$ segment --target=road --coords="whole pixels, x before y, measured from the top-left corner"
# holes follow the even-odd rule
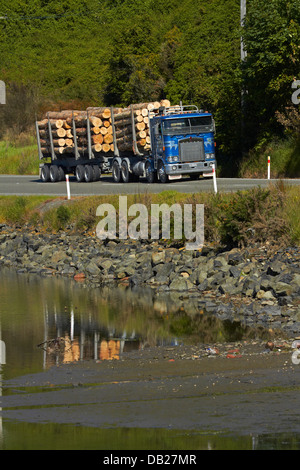
[[[71,196],[107,195],[117,194],[158,193],[165,190],[173,190],[184,193],[195,193],[203,191],[208,192],[214,192],[213,181],[210,177],[196,181],[192,181],[187,178],[165,184],[156,183],[154,184],[149,184],[142,180],[138,183],[113,183],[109,176],[102,176],[100,181],[91,183],[78,183],[74,177],[70,177],[70,188]],[[0,175],[0,195],[38,195],[61,196],[66,196],[66,182],[48,183],[42,183],[38,176],[32,175]],[[217,181],[218,192],[228,192],[249,189],[256,186],[267,187],[270,182],[266,179],[257,179],[219,178]],[[283,180],[285,184],[294,185],[300,185],[300,179],[292,179],[288,180]],[[274,183],[277,180],[269,180]]]

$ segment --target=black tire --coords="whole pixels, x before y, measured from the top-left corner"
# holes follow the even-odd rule
[[[125,160],[123,160],[121,164],[121,171],[122,179],[124,183],[128,183],[130,181],[131,177],[129,170],[127,161]]]
[[[83,182],[84,180],[84,166],[82,165],[77,165],[75,171],[75,175],[78,182]]]
[[[84,176],[85,182],[87,182],[88,183],[93,181],[94,177],[93,169],[91,165],[85,165],[84,170]]]
[[[49,182],[50,180],[50,171],[49,166],[45,165],[41,168],[41,172],[40,174],[42,182]]]
[[[60,181],[64,181],[65,177],[65,173],[63,167],[59,166],[58,169],[58,180]]]
[[[147,183],[151,184],[155,182],[156,178],[155,172],[153,171],[152,170],[150,163],[146,164],[145,170]]]
[[[99,181],[101,176],[101,170],[99,166],[97,165],[93,165],[93,180],[95,181]]]
[[[167,183],[169,181],[168,176],[165,171],[165,168],[163,164],[161,162],[158,169],[158,172],[159,182],[163,184]]]
[[[119,183],[121,180],[121,174],[120,167],[117,161],[114,161],[112,168],[112,173],[113,181],[117,183]]]
[[[59,173],[58,166],[54,165],[51,165],[50,168],[50,180],[51,182],[55,182],[59,181]]]

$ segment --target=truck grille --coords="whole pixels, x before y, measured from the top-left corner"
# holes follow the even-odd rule
[[[179,158],[181,162],[203,161],[205,160],[204,143],[202,138],[187,138],[179,141]]]

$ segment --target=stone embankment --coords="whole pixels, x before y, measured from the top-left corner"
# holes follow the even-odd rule
[[[280,330],[291,336],[300,335],[300,247],[292,247],[276,249],[269,246],[255,246],[241,250],[236,248],[229,251],[222,251],[206,246],[201,251],[190,251],[162,245],[158,242],[144,242],[131,240],[102,242],[95,237],[67,233],[51,234],[21,230],[1,225],[0,230],[0,266],[8,266],[14,268],[19,273],[37,273],[44,276],[53,275],[66,276],[93,287],[127,285],[132,288],[139,286],[151,287],[159,299],[167,294],[177,300],[179,309],[183,309],[190,315],[206,312],[216,315],[223,320],[236,320],[250,326],[261,326]]]

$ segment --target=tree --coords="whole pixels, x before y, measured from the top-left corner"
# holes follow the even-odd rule
[[[249,148],[259,140],[269,136],[273,133],[281,133],[275,115],[276,111],[282,112],[287,105],[291,103],[291,84],[299,72],[300,58],[300,0],[287,1],[281,0],[271,0],[267,2],[260,0],[253,0],[249,3],[243,35],[247,56],[243,66],[243,76],[246,93],[245,98],[245,124],[247,143]]]

